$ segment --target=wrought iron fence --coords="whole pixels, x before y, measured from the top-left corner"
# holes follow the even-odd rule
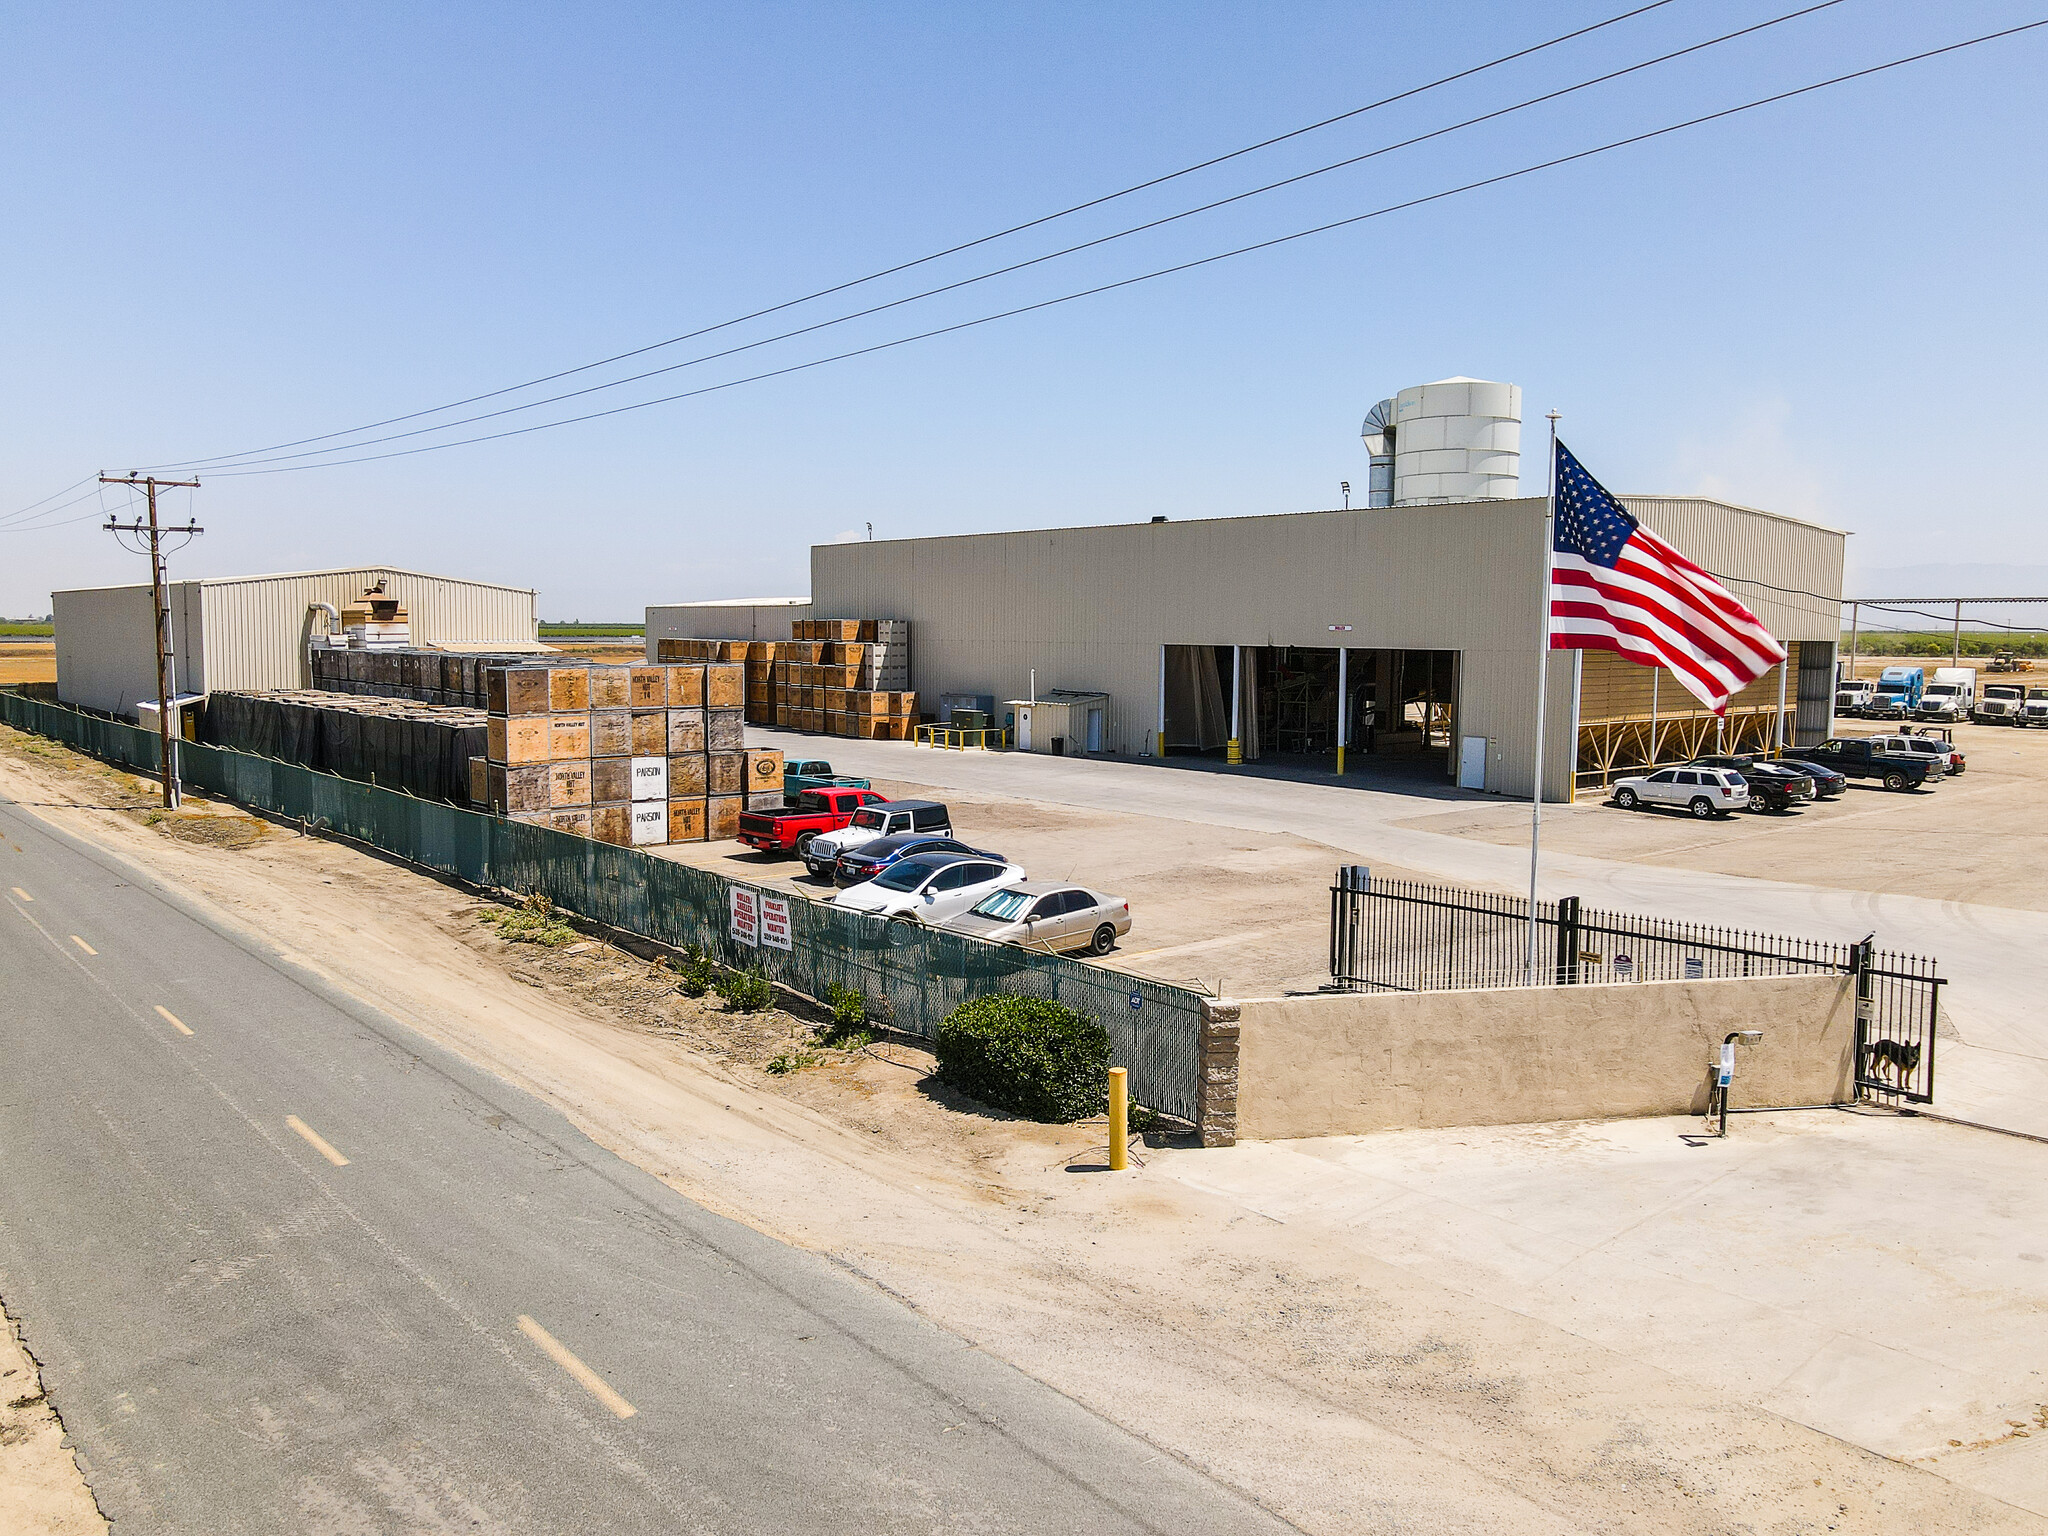
[[[464,809],[232,749],[184,741],[180,747],[181,776],[193,786],[347,837],[478,886],[545,895],[557,907],[628,933],[714,955],[727,965],[761,971],[779,984],[821,1001],[833,983],[862,991],[876,1016],[896,1029],[928,1039],[951,1008],[974,996],[1005,990],[1052,998],[1100,1021],[1110,1036],[1112,1061],[1129,1069],[1132,1096],[1151,1108],[1191,1122],[1198,1116],[1201,996],[1193,991],[1060,957],[874,918],[642,852]],[[117,763],[154,773],[159,738],[134,727],[0,690],[0,720]]]
[[[1334,988],[1364,991],[1426,991],[1832,974],[1855,976],[1857,1004],[1856,1080],[1864,1095],[1884,1100],[1931,1101],[1941,979],[1931,959],[1875,949],[1873,942],[1842,943],[1584,908],[1576,896],[1534,904],[1535,966],[1530,966],[1531,904],[1525,897],[1417,882],[1373,879],[1363,866],[1345,866],[1331,888],[1330,969]]]

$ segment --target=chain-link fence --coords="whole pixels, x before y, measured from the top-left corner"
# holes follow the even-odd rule
[[[873,1015],[897,1030],[930,1039],[949,1010],[971,997],[1002,991],[1050,997],[1102,1022],[1110,1037],[1113,1063],[1129,1068],[1132,1096],[1151,1108],[1190,1122],[1197,1119],[1202,998],[1192,991],[1070,960],[902,923],[891,923],[641,852],[471,811],[231,749],[181,742],[181,774],[195,787],[347,837],[478,886],[545,895],[555,906],[626,932],[711,954],[727,965],[757,970],[800,994],[822,1001],[834,983],[862,992]],[[114,762],[154,773],[159,751],[157,736],[134,727],[0,690],[0,720]]]

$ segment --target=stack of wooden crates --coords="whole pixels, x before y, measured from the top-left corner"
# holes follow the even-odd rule
[[[908,620],[805,620],[794,623],[794,638],[788,642],[749,642],[682,639],[659,639],[656,652],[661,661],[737,664],[744,668],[747,722],[866,739],[911,740],[918,719],[915,693],[910,690]]]
[[[621,845],[647,845],[727,839],[736,835],[741,810],[781,806],[782,753],[746,749],[744,739],[744,670],[740,664],[688,662],[656,665],[549,664],[494,667],[486,670],[487,753],[471,770],[484,778],[480,799],[501,815]]]

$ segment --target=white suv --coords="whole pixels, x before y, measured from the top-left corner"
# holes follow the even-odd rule
[[[1662,769],[1645,776],[1620,779],[1613,788],[1613,802],[1622,809],[1632,810],[1642,806],[1664,806],[1683,807],[1700,820],[1725,815],[1748,806],[1750,792],[1746,781],[1735,770],[1707,768]]]

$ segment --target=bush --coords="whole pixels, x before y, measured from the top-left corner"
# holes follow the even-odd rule
[[[826,1000],[832,1014],[831,1022],[817,1032],[819,1044],[835,1049],[850,1050],[860,1049],[873,1042],[875,1035],[869,1024],[867,999],[861,991],[832,984],[827,987]]]
[[[1101,1025],[1056,1002],[1029,996],[995,994],[963,1002],[939,1024],[936,1043],[939,1078],[950,1086],[986,1104],[1043,1122],[1068,1123],[1106,1111],[1109,1040]]]
[[[762,971],[731,971],[723,974],[714,985],[724,999],[729,1010],[746,1013],[756,1012],[771,1007],[773,1000],[773,985]]]
[[[577,932],[554,915],[552,904],[543,893],[528,895],[518,909],[485,911],[480,915],[483,921],[493,924],[504,938],[514,942],[532,943],[551,948],[563,948],[577,942]]]
[[[687,997],[700,998],[706,995],[717,982],[719,974],[717,966],[707,955],[695,952],[687,954],[679,972],[678,989]]]

